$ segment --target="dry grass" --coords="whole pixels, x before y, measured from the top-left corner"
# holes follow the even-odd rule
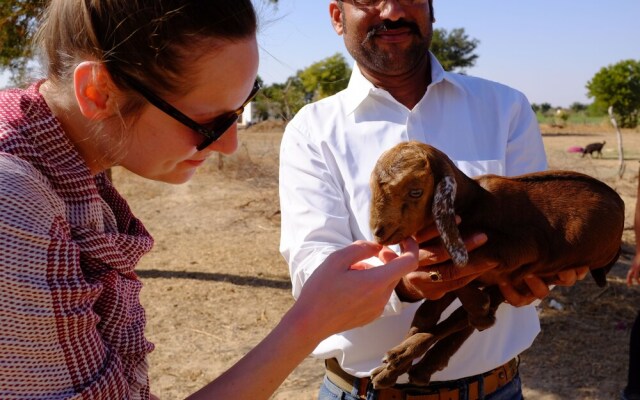
[[[279,232],[279,208],[277,192],[278,149],[283,127],[276,125],[255,126],[240,133],[241,147],[235,156],[211,160],[190,183],[178,187],[143,180],[121,170],[114,170],[114,182],[156,238],[156,248],[140,263],[139,273],[144,283],[142,298],[148,317],[147,336],[158,346],[151,356],[152,391],[165,399],[181,399],[214,378],[231,365],[266,335],[292,303],[287,267],[278,252]],[[632,251],[632,216],[635,203],[640,142],[640,132],[624,132],[628,168],[621,180],[616,174],[618,162],[613,131],[607,127],[572,126],[561,130],[542,127],[551,167],[585,172],[607,182],[621,194],[627,205],[626,252],[609,275],[609,287],[603,292],[588,279],[571,288],[557,288],[540,306],[542,333],[522,358],[522,372],[527,399],[578,399],[605,400],[616,398],[626,379],[629,330],[640,301],[640,289],[626,287],[623,281]],[[322,363],[310,358],[292,373],[273,399],[314,399],[322,376]],[[607,139],[603,160],[566,153],[568,147]],[[549,308],[551,298],[563,305],[563,311]]]

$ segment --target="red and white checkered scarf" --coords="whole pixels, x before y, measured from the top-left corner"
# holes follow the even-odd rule
[[[59,122],[53,115],[38,90],[40,83],[25,89],[0,92],[0,399],[147,399],[149,395],[146,357],[154,346],[144,338],[145,314],[139,300],[141,284],[133,269],[141,257],[152,248],[153,241],[141,222],[133,216],[126,202],[103,175],[92,176],[84,161],[66,137]]]

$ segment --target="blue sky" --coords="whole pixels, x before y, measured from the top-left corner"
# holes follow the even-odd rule
[[[590,103],[585,85],[601,68],[625,59],[640,60],[640,1],[636,0],[538,0],[534,1],[508,0],[433,0],[437,22],[434,27],[447,29],[464,28],[468,35],[481,41],[476,51],[479,56],[476,66],[467,70],[468,74],[501,82],[521,90],[532,103],[548,102],[555,106],[569,106],[572,102]],[[337,52],[343,53],[351,64],[352,60],[344,49],[342,38],[337,36],[330,25],[327,0],[280,0],[276,10],[260,0],[254,0],[262,21],[259,37],[261,56],[260,75],[266,83],[283,82],[297,71]]]
[[[640,0],[538,0],[534,1],[508,0],[434,0],[436,19],[435,27],[449,30],[462,27],[469,36],[481,41],[476,51],[479,56],[475,67],[468,69],[466,73],[507,84],[524,92],[532,103],[548,102],[555,106],[568,107],[572,102],[590,103],[585,85],[601,68],[625,59],[640,59]],[[261,53],[260,75],[266,83],[283,82],[297,71],[338,52],[343,53],[349,62],[354,62],[344,49],[342,38],[336,35],[329,21],[328,0],[280,0],[277,7],[268,6],[266,0],[253,0],[261,19],[259,38]],[[0,74],[0,87],[6,85],[6,74]]]

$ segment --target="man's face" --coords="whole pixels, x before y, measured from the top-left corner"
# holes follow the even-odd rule
[[[427,54],[432,38],[432,19],[429,4],[402,5],[396,0],[387,0],[372,6],[361,6],[350,0],[346,0],[339,4],[334,0],[330,5],[330,11],[332,18],[332,22],[337,33],[343,35],[346,48],[362,69],[378,74],[391,75],[400,75],[409,71],[416,67]]]

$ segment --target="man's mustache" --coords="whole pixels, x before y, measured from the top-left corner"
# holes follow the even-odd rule
[[[410,32],[419,36],[420,32],[419,27],[414,23],[401,19],[396,21],[385,20],[381,23],[372,27],[367,34],[367,39],[371,39],[375,35],[380,32],[396,29],[405,28],[409,28]]]

